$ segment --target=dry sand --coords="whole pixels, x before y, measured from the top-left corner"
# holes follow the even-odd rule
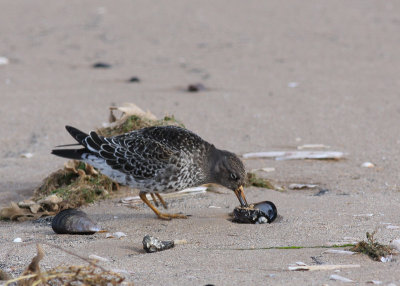
[[[21,271],[35,254],[35,246],[12,243],[14,238],[21,237],[24,242],[47,241],[83,255],[96,254],[111,260],[101,264],[108,268],[126,270],[127,279],[138,285],[237,285],[249,282],[261,285],[335,285],[340,283],[329,280],[330,275],[339,274],[362,284],[371,279],[400,285],[399,260],[387,263],[375,262],[362,255],[323,254],[324,249],[267,250],[262,248],[277,246],[313,246],[347,242],[346,237],[363,240],[367,231],[377,230],[377,239],[385,244],[400,237],[400,229],[386,229],[387,223],[399,226],[400,94],[400,3],[395,1],[176,1],[30,1],[1,1],[0,18],[0,55],[9,59],[9,64],[0,66],[0,115],[1,121],[0,206],[26,198],[45,176],[62,165],[65,160],[49,155],[53,146],[72,141],[63,126],[67,124],[89,131],[100,125],[108,117],[107,106],[131,101],[157,115],[173,114],[189,128],[217,146],[238,153],[275,150],[291,150],[302,144],[321,143],[347,153],[344,161],[276,161],[268,159],[245,160],[246,168],[275,167],[276,171],[263,175],[284,187],[292,183],[316,183],[329,190],[324,196],[312,196],[317,191],[293,190],[281,192],[252,188],[246,190],[248,201],[272,200],[283,218],[270,225],[238,225],[227,220],[227,214],[239,203],[228,189],[224,194],[210,193],[170,202],[171,210],[193,215],[187,220],[159,221],[145,205],[135,209],[120,206],[117,199],[101,202],[84,209],[109,231],[124,231],[128,236],[120,240],[106,239],[104,233],[88,237],[55,235],[45,224],[0,222],[0,268]],[[165,239],[186,239],[189,243],[164,252],[146,255],[141,248],[141,240],[146,233]],[[324,264],[361,264],[360,268],[339,271],[287,272],[288,265],[300,261],[315,265],[313,257]],[[45,246],[46,256],[41,265],[47,267],[65,263],[82,263],[66,254]],[[189,83],[203,82],[210,90],[202,93],[189,93],[182,91]],[[112,69],[94,69],[90,66],[97,61],[111,63]],[[376,168],[363,168],[359,165],[366,161],[374,162]],[[126,83],[131,76],[140,76],[141,83]],[[25,151],[35,154],[29,159],[19,157]]]

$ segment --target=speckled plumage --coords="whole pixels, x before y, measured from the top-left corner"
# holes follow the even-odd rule
[[[92,132],[87,134],[67,125],[66,130],[85,148],[79,149],[56,149],[51,152],[58,156],[85,161],[93,166],[118,183],[140,189],[142,192],[159,193],[171,192],[207,183],[217,183],[234,190],[243,185],[245,176],[245,172],[242,162],[232,153],[218,149],[189,130],[174,126],[161,126],[149,127],[112,137],[104,137]]]

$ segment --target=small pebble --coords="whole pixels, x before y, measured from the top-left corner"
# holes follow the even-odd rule
[[[22,241],[23,240],[19,237],[16,238],[12,241],[16,243],[21,243]]]
[[[31,153],[24,153],[19,156],[22,158],[32,158],[33,156],[33,154]]]
[[[4,57],[0,57],[0,65],[5,65],[9,64],[9,62],[8,58]]]
[[[127,235],[125,233],[121,232],[116,232],[112,234],[119,239],[122,237],[126,237]]]
[[[198,84],[192,84],[188,85],[187,90],[189,92],[195,92],[204,91],[206,89],[204,85],[200,83],[196,83]]]
[[[111,65],[107,63],[102,62],[98,62],[94,64],[93,63],[93,68],[102,68],[106,69],[107,68],[111,68]]]
[[[297,87],[299,84],[298,82],[289,82],[288,85],[288,87],[293,88]]]
[[[99,256],[92,254],[90,256],[89,254],[89,259],[100,261],[104,262],[108,262],[109,260],[109,259]]]
[[[136,83],[140,82],[140,79],[138,77],[134,76],[135,77],[132,77],[127,81],[131,83]]]
[[[370,168],[376,167],[375,166],[373,163],[369,162],[365,162],[361,164],[361,167]]]

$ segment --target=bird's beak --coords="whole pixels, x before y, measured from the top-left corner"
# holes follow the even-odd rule
[[[248,204],[245,197],[244,192],[243,186],[238,187],[235,191],[234,191],[242,207],[248,207]]]

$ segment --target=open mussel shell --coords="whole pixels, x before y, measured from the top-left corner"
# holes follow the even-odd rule
[[[270,223],[274,221],[277,217],[277,209],[274,203],[269,201],[264,201],[257,203],[253,204],[248,207],[236,207],[233,212],[235,222],[244,223],[266,223],[264,222]]]
[[[168,249],[174,247],[174,241],[162,241],[155,237],[148,235],[147,235],[143,238],[143,242],[142,240],[144,250],[148,253],[151,253]]]
[[[52,221],[52,229],[58,234],[83,234],[81,235],[89,234],[93,234],[99,231],[100,227],[89,218],[85,212],[75,209],[68,209],[62,211],[55,216]]]

